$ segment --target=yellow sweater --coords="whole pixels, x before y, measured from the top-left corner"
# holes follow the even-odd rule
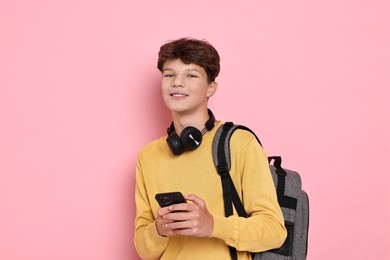
[[[138,158],[136,169],[136,192],[135,197],[137,210],[135,222],[135,232],[134,241],[138,254],[144,259],[167,259],[171,260],[182,259],[188,260],[193,259],[231,259],[227,245],[237,248],[239,260],[251,259],[250,252],[257,252],[280,247],[286,236],[283,217],[278,203],[274,186],[268,164],[267,155],[251,133],[238,129],[231,138],[231,169],[230,173],[237,190],[240,195],[249,218],[243,218],[236,215],[225,218],[224,210],[221,179],[216,170],[212,158],[212,141],[217,129],[221,125],[220,121],[212,130],[204,135],[202,143],[196,150],[186,152],[178,156],[174,156],[166,143],[166,135],[152,142],[145,146],[141,151]],[[158,233],[154,221],[159,206],[154,197],[156,193],[178,191],[185,195],[194,194],[203,199],[214,218],[214,227],[213,234],[208,238],[185,236],[162,237]]]

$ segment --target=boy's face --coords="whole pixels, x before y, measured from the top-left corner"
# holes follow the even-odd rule
[[[192,112],[202,111],[207,108],[208,98],[214,94],[217,86],[215,82],[208,83],[207,74],[203,68],[196,64],[185,64],[179,59],[172,60],[169,60],[164,63],[162,75],[162,93],[165,104],[170,110],[179,113],[194,113]]]

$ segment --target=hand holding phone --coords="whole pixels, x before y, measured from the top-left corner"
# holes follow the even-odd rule
[[[161,193],[155,195],[157,201],[162,208],[158,209],[156,217],[156,225],[158,233],[162,236],[182,235],[189,236],[207,237],[212,234],[214,227],[214,222],[213,215],[209,212],[203,199],[192,194],[185,197],[179,192],[171,192],[167,193]],[[187,203],[186,198],[189,203],[185,205],[175,206],[171,208],[165,208],[171,205],[179,203]]]

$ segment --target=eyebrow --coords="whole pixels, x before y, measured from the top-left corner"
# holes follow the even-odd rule
[[[188,71],[195,71],[200,73],[201,71],[195,68],[189,68],[185,70]],[[174,69],[167,67],[169,68],[164,68],[163,71],[168,71],[166,70],[170,71],[174,71]]]
[[[186,69],[186,71],[194,71],[199,72],[201,71],[195,68],[188,68],[190,69]]]

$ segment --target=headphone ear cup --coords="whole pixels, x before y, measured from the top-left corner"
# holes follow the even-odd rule
[[[185,149],[182,144],[180,138],[177,134],[173,133],[169,135],[168,136],[166,140],[166,141],[170,149],[174,155],[178,155],[182,154],[185,150]]]
[[[202,142],[202,133],[196,128],[191,126],[189,127],[184,128],[180,136],[181,143],[185,150],[193,150],[200,146],[200,145]]]

